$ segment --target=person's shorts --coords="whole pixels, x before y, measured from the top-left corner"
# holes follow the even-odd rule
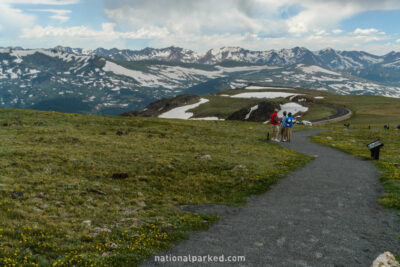
[[[279,132],[280,128],[279,125],[272,125],[272,132],[274,133]]]

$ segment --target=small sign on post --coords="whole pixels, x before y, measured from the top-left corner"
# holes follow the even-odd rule
[[[379,160],[379,156],[380,150],[384,145],[380,140],[377,140],[367,145],[371,152],[371,157],[377,160]]]

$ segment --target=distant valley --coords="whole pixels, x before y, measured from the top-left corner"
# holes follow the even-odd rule
[[[103,114],[116,115],[128,111],[137,110],[156,100],[185,93],[203,94],[214,93],[224,90],[244,87],[251,83],[307,88],[342,94],[362,94],[400,97],[400,53],[393,52],[383,56],[376,56],[363,52],[348,52],[329,49],[313,52],[303,48],[298,48],[258,52],[235,48],[223,48],[199,54],[192,51],[174,47],[159,49],[148,48],[138,51],[111,49],[86,50],[63,47],[53,49],[27,50],[19,48],[0,48],[0,108],[26,108],[90,114]]]

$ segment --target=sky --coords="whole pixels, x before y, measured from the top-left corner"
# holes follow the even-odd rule
[[[14,0],[0,0],[0,47],[20,46],[26,48],[50,48],[58,45],[91,49],[100,47],[138,50],[147,47],[161,48],[171,46],[176,46],[200,52],[205,52],[210,49],[224,47],[241,47],[252,50],[264,50],[288,48],[299,46],[315,51],[329,47],[338,50],[363,50],[380,56],[391,51],[400,51],[400,0],[394,0],[200,0]]]

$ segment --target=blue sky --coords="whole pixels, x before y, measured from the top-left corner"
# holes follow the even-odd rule
[[[395,0],[258,0],[100,0],[0,0],[0,47],[21,46],[27,48],[48,48],[59,45],[92,49],[98,47],[140,49],[148,46],[158,48],[174,45],[204,53],[208,49],[229,46],[238,46],[253,50],[263,50],[287,48],[302,46],[312,50],[317,50],[329,47],[340,50],[361,50],[380,55],[393,51],[400,51],[400,1]]]

